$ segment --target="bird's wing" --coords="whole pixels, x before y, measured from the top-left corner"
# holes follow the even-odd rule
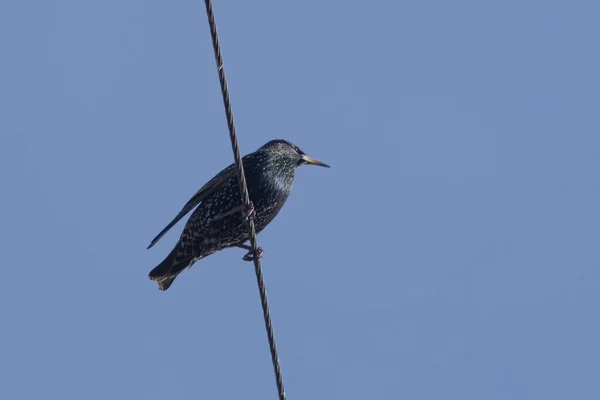
[[[236,174],[235,164],[232,164],[222,171],[213,178],[200,189],[196,193],[185,205],[182,209],[172,221],[155,237],[147,248],[148,250],[152,247],[182,218],[202,201],[203,201],[219,187],[233,176]]]

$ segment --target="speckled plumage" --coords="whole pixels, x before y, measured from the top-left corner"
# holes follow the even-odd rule
[[[149,277],[158,283],[159,289],[167,290],[179,273],[199,260],[219,250],[241,244],[250,239],[246,219],[246,213],[242,205],[241,197],[235,165],[232,164],[217,175],[195,194],[175,218],[152,242],[148,248],[152,247],[165,233],[198,204],[185,226],[178,242],[165,260],[150,272]],[[254,221],[256,232],[261,232],[277,215],[290,194],[293,185],[295,168],[304,164],[312,164],[329,167],[307,156],[296,145],[284,140],[272,140],[253,153],[243,157],[243,162],[249,195],[255,211]]]

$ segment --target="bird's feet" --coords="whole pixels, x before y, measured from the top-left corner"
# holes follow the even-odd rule
[[[263,252],[262,248],[258,247],[256,253],[256,255],[251,246],[246,245],[242,243],[239,243],[232,245],[249,251],[247,254],[243,256],[243,260],[252,262],[256,259],[261,260],[262,258]]]
[[[258,247],[256,253],[252,250],[253,249],[249,250],[247,254],[243,256],[243,260],[247,261],[252,262],[256,260],[261,260],[263,255],[263,251],[262,248]]]
[[[249,207],[245,214],[244,219],[245,222],[249,222],[250,220],[254,220],[254,219],[256,216],[256,212],[252,201],[249,204]]]

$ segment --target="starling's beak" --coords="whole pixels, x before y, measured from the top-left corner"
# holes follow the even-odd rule
[[[330,166],[326,164],[308,156],[304,154],[301,157],[303,161],[304,161],[309,164],[315,165],[323,167],[330,168]]]

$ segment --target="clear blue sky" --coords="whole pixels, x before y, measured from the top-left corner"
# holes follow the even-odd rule
[[[264,271],[289,399],[599,399],[600,211],[600,52],[600,3],[596,1],[344,1],[302,2],[217,0],[215,6],[242,152],[247,154],[272,138],[286,138],[333,168],[304,167],[297,172],[293,194],[278,217],[258,238],[265,251]],[[262,399],[277,398],[253,267],[241,260],[243,250],[227,250],[199,262],[163,294],[146,276],[177,240],[182,222],[149,252],[144,248],[201,185],[232,160],[203,1],[31,1],[3,1],[0,7],[0,176],[3,190],[0,211],[0,245],[3,271],[0,376],[3,399]]]

